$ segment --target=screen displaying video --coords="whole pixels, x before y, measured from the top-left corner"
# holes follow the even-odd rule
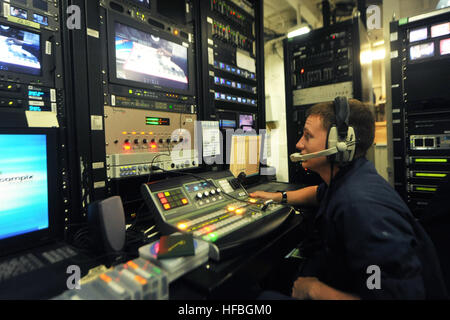
[[[41,71],[41,64],[40,59],[41,55],[40,46],[40,35],[33,33],[21,30],[17,28],[0,24],[0,70],[14,72],[23,73],[33,75],[40,75]]]
[[[428,43],[417,45],[410,47],[410,60],[415,60],[434,56],[434,43],[432,42]]]
[[[48,17],[37,14],[33,14],[33,21],[42,25],[48,26]]]
[[[450,32],[450,22],[446,22],[441,24],[435,25],[431,27],[431,37],[433,38],[449,34]]]
[[[440,55],[443,55],[450,54],[450,38],[439,41],[441,42],[440,43]]]
[[[188,48],[178,44],[138,30],[120,23],[115,23],[116,70],[118,79],[128,80],[158,86],[174,89],[188,90],[189,86],[188,73]]]
[[[244,131],[248,131],[253,129],[254,120],[252,115],[248,115],[242,114],[238,117],[240,118],[239,125],[239,127],[243,129]]]
[[[0,157],[0,239],[4,239],[48,228],[49,226],[48,209],[48,194],[47,147],[46,135],[16,134],[0,134],[0,143],[2,150]]]
[[[409,40],[410,42],[414,42],[427,39],[428,35],[428,31],[427,27],[426,27],[418,29],[412,30],[411,29],[409,36]]]
[[[10,15],[18,18],[25,19],[25,21],[28,17],[28,14],[26,10],[16,7],[12,6],[10,8]]]

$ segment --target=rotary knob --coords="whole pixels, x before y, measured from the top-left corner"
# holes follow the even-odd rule
[[[208,191],[204,191],[204,193],[203,193],[205,197],[208,197],[209,196],[209,192]]]
[[[215,190],[211,190],[210,193],[211,195],[215,195],[216,193],[216,191]]]
[[[198,199],[202,199],[203,198],[203,194],[199,192],[199,194],[198,192],[196,196]]]

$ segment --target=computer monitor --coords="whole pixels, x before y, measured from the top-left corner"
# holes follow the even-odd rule
[[[248,177],[257,176],[260,172],[260,164],[261,136],[254,134],[236,134],[231,137],[231,150],[229,162],[230,168],[230,172],[237,178],[242,171]]]
[[[0,146],[2,151],[0,155],[0,256],[9,253],[46,242],[55,236],[56,216],[58,193],[57,185],[56,134],[55,129],[30,129],[0,129]]]

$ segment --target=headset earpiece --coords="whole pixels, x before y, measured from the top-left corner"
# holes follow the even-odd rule
[[[335,123],[330,129],[328,133],[327,145],[326,148],[330,148],[337,147],[338,153],[328,157],[329,161],[342,165],[352,161],[354,156],[356,143],[356,136],[353,127],[349,127],[349,116],[350,112],[347,97],[336,97],[334,101]]]

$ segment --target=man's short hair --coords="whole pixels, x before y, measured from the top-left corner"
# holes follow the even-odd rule
[[[373,144],[375,133],[375,119],[370,107],[355,99],[349,99],[348,101],[350,110],[349,121],[349,125],[354,128],[357,141],[354,158],[364,157],[369,149]],[[336,121],[333,102],[323,102],[325,103],[320,103],[313,106],[307,111],[306,116],[307,118],[311,115],[316,115],[321,116],[323,128],[328,132],[331,127]]]

